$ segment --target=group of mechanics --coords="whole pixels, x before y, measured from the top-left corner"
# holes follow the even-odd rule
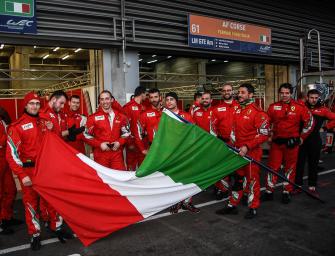
[[[0,223],[0,234],[13,234],[11,226],[23,223],[13,217],[13,204],[16,194],[16,188],[12,172],[17,176],[21,186],[26,222],[31,239],[31,250],[41,249],[40,226],[40,218],[45,225],[61,242],[73,238],[73,234],[66,231],[62,226],[62,218],[47,202],[34,191],[31,177],[34,176],[36,159],[44,134],[51,132],[55,133],[78,151],[85,154],[85,144],[91,146],[94,160],[104,166],[117,170],[135,171],[144,159],[157,132],[163,107],[205,130],[229,145],[237,148],[241,157],[248,156],[260,162],[263,154],[262,144],[266,142],[271,144],[268,166],[278,173],[282,168],[287,179],[302,186],[304,167],[307,157],[309,166],[308,179],[308,190],[317,196],[317,166],[320,156],[321,146],[320,129],[333,129],[335,125],[335,115],[320,103],[320,91],[310,90],[307,95],[306,102],[298,102],[292,99],[293,87],[287,83],[281,85],[279,89],[280,101],[270,105],[266,113],[254,102],[255,88],[250,84],[246,83],[239,86],[236,98],[231,84],[224,85],[222,91],[222,103],[212,107],[212,96],[210,92],[196,93],[194,103],[188,113],[178,107],[178,95],[174,92],[165,93],[164,100],[159,90],[154,88],[147,91],[143,86],[136,87],[133,99],[122,107],[115,99],[110,91],[104,90],[99,95],[99,106],[96,112],[86,118],[80,111],[81,98],[73,94],[69,99],[65,91],[55,91],[42,109],[41,105],[42,101],[36,93],[30,92],[24,98],[24,114],[16,121],[11,123],[8,113],[4,109],[0,108]],[[217,211],[217,214],[238,214],[237,207],[242,198],[246,198],[249,209],[245,217],[250,219],[255,217],[261,201],[260,188],[260,167],[253,162],[249,164],[228,177],[224,177],[214,185],[217,200],[229,195],[228,204],[222,209]],[[262,197],[263,201],[273,200],[273,194],[278,176],[267,173],[266,190]],[[201,211],[192,202],[191,197],[169,208],[171,213],[177,213],[181,208],[195,213]],[[288,204],[291,199],[291,195],[299,193],[301,189],[294,189],[291,184],[283,182],[282,202]],[[65,104],[69,105],[65,112]]]

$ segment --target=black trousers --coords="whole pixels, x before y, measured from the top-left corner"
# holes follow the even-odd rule
[[[299,147],[299,151],[297,165],[295,182],[299,185],[303,185],[303,178],[305,167],[306,161],[308,164],[308,185],[311,186],[316,186],[317,184],[318,171],[317,168],[319,162],[321,150],[322,148],[322,142],[320,136],[316,137],[309,138]]]

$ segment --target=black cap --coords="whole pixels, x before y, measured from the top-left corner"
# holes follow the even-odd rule
[[[168,92],[165,96],[165,98],[170,97],[172,97],[177,100],[175,101],[178,101],[178,95],[174,92]]]

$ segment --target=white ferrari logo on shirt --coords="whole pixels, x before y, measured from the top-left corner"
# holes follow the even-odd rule
[[[137,106],[132,106],[132,110],[139,110]]]
[[[95,117],[95,121],[105,120],[105,116],[103,115],[99,116],[97,116]]]
[[[203,116],[203,113],[201,112],[196,112],[196,116],[200,116],[199,117]]]
[[[221,107],[217,109],[217,110],[221,112],[222,111],[226,111],[226,107]]]
[[[147,113],[147,117],[154,117],[155,116],[155,112],[149,112],[151,113]]]
[[[34,128],[33,124],[32,123],[29,123],[25,124],[21,126],[23,130],[26,130]]]
[[[282,110],[282,106],[274,106],[274,110]]]

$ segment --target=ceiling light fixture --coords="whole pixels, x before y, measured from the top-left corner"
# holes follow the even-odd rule
[[[44,56],[43,59],[44,60],[48,58],[49,56],[49,54],[48,54]]]
[[[215,59],[210,60],[213,62],[214,62],[217,60]]]
[[[169,59],[173,56],[167,56],[167,59]]]
[[[146,63],[149,64],[159,61],[157,60],[153,60],[148,62]]]
[[[32,47],[35,49],[38,47],[36,46]]]
[[[158,55],[152,55],[153,58],[157,56]]]
[[[224,60],[225,64],[226,63],[230,62],[228,60]]]
[[[140,62],[144,59],[140,59],[138,61]]]
[[[60,48],[61,47],[57,47],[53,49],[54,52],[58,51]]]
[[[62,57],[62,60],[64,60],[70,57],[70,55],[64,55],[66,56]]]
[[[1,44],[0,47],[0,49],[3,49],[5,45],[3,44]]]
[[[77,48],[74,52],[76,53],[82,50],[82,48]]]

